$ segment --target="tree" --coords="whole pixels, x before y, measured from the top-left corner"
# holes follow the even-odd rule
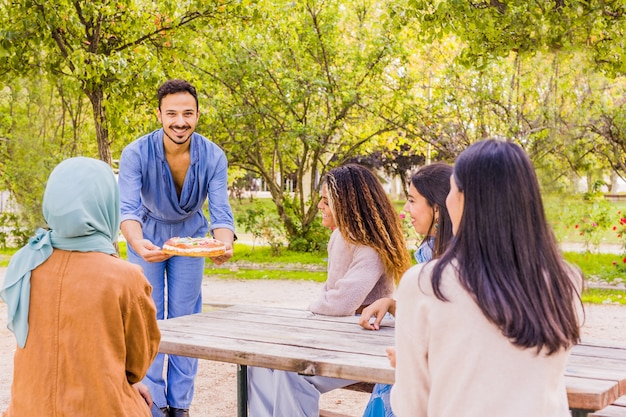
[[[127,104],[149,92],[151,97],[157,84],[164,79],[164,74],[173,72],[167,68],[171,61],[162,66],[161,58],[172,58],[167,52],[175,41],[185,42],[185,27],[198,20],[213,19],[226,13],[232,3],[237,10],[243,6],[241,2],[189,2],[187,7],[182,7],[180,2],[163,0],[158,2],[122,0],[116,1],[58,0],[51,2],[40,0],[18,0],[0,2],[0,16],[4,16],[0,32],[0,75],[5,77],[11,74],[27,75],[39,72],[53,80],[64,76],[77,84],[91,104],[100,160],[111,163],[111,125],[119,131],[126,131],[123,114],[128,111]],[[19,16],[16,20],[8,16]]]
[[[0,113],[2,117],[0,121],[0,190],[9,190],[20,209],[20,217],[24,229],[29,230],[44,224],[41,208],[41,200],[45,184],[49,173],[56,164],[67,157],[84,154],[92,154],[97,144],[83,140],[83,136],[93,136],[92,125],[84,122],[89,116],[89,112],[83,104],[84,100],[81,92],[73,89],[61,80],[54,84],[44,83],[26,78],[16,78],[8,81],[0,92]]]
[[[426,42],[452,34],[464,43],[463,53],[460,57],[463,61],[477,67],[482,67],[495,57],[507,56],[513,51],[522,54],[532,54],[540,50],[557,51],[561,50],[576,51],[588,51],[592,56],[598,68],[614,74],[626,74],[626,61],[624,57],[626,49],[626,5],[623,0],[560,0],[538,1],[517,0],[507,1],[491,0],[475,1],[451,1],[409,0],[410,8],[419,21],[421,39]]]
[[[206,27],[203,35],[207,41],[190,52],[190,64],[216,83],[208,128],[216,140],[229,151],[231,164],[243,167],[263,178],[269,189],[290,242],[312,241],[313,225],[316,216],[320,178],[331,168],[352,156],[371,139],[394,128],[382,116],[389,104],[399,99],[391,85],[403,82],[393,71],[401,64],[392,21],[385,3],[377,2],[309,1],[281,3],[263,2],[256,11],[257,19],[240,25],[231,22],[227,28]],[[287,177],[295,180],[295,194],[291,197],[286,189]]]

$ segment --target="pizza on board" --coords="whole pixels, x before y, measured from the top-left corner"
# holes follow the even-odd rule
[[[193,238],[191,237],[172,237],[163,244],[162,251],[167,254],[181,256],[204,257],[216,257],[224,254],[226,250],[224,243],[216,239],[204,237]]]

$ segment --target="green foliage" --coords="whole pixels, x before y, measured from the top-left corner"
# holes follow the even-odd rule
[[[586,0],[529,2],[524,0],[502,1],[496,0],[488,2],[409,0],[410,7],[417,18],[420,29],[420,38],[427,42],[443,36],[456,35],[465,45],[461,59],[475,66],[481,67],[494,57],[507,55],[512,51],[531,54],[543,50],[559,50],[586,49],[598,66],[613,73],[626,73],[626,65],[624,61],[624,34],[626,30],[626,7],[622,0]]]
[[[614,219],[612,216],[613,208],[610,203],[600,200],[595,200],[588,203],[584,213],[578,213],[573,215],[572,221],[574,229],[578,231],[583,238],[587,249],[597,248],[605,231],[611,226]]]
[[[4,250],[8,248],[20,247],[26,244],[30,236],[28,230],[22,228],[18,215],[10,212],[0,212],[0,249]]]
[[[327,243],[330,237],[330,230],[322,225],[320,216],[316,216],[307,224],[303,221],[299,220],[295,222],[295,228],[298,232],[297,234],[288,236],[290,249],[295,251],[306,252],[326,251]],[[294,218],[298,218],[297,211],[294,207],[291,200],[287,199],[285,202],[285,212],[290,213]]]
[[[592,288],[588,288],[583,291],[581,298],[583,303],[596,304],[613,304],[626,305],[626,293],[621,290],[602,289]]]
[[[622,253],[626,255],[626,215],[621,210],[617,212],[619,218],[618,223],[611,228],[617,238],[621,242],[622,248]]]
[[[319,218],[315,218],[309,226],[308,231],[299,237],[290,237],[285,234],[283,226],[276,212],[276,207],[273,201],[269,199],[250,199],[249,201],[239,200],[231,204],[238,227],[251,234],[255,240],[259,239],[262,243],[268,244],[277,255],[283,250],[283,246],[286,242],[289,249],[296,252],[314,252],[325,251],[330,234],[327,228],[323,227]]]
[[[270,246],[274,254],[279,254],[283,246],[284,236],[284,231],[277,215],[268,211],[262,204],[254,204],[245,208],[243,213],[239,214],[236,219],[237,223],[244,228],[245,232],[252,234],[255,240],[259,239]]]
[[[263,179],[269,188],[279,220],[292,248],[319,249],[325,232],[316,225],[319,179],[331,168],[351,158],[377,154],[387,162],[383,168],[402,176],[416,160],[452,160],[471,142],[498,134],[519,142],[531,156],[547,190],[570,191],[579,176],[595,181],[614,171],[626,176],[626,133],[624,60],[624,3],[620,0],[597,1],[501,2],[347,0],[292,2],[250,1],[73,1],[65,0],[36,4],[29,0],[0,1],[0,189],[8,189],[19,204],[27,229],[41,224],[40,199],[49,170],[61,160],[76,154],[114,160],[127,143],[157,126],[154,116],[156,86],[167,78],[187,78],[198,87],[202,116],[198,130],[222,146],[241,178],[250,173]],[[591,230],[586,235],[591,246],[596,238]]]
[[[176,45],[187,43],[197,30],[193,25],[199,20],[215,20],[245,9],[248,2],[188,2],[184,4],[173,0],[149,1],[80,1],[59,0],[52,3],[43,2],[35,5],[29,0],[0,3],[0,15],[17,17],[0,21],[0,74],[23,74],[43,81],[48,77],[54,80],[63,79],[81,92],[91,105],[99,157],[111,163],[111,145],[116,137],[123,137],[137,127],[145,128],[149,113],[145,110],[132,111],[147,101],[153,102],[156,86],[167,77],[193,78],[182,60]],[[109,130],[119,133],[109,137]]]
[[[394,128],[389,122],[389,104],[397,102],[404,91],[392,87],[401,84],[394,69],[402,63],[401,47],[395,36],[397,29],[385,3],[372,1],[354,3],[334,0],[322,2],[259,2],[253,18],[244,22],[230,21],[221,31],[210,25],[200,30],[210,48],[202,48],[200,43],[190,46],[190,60],[213,86],[213,111],[209,116],[210,130],[231,155],[230,162],[253,172],[264,180],[275,202],[278,215],[285,228],[290,245],[301,248],[318,246],[315,222],[319,189],[319,179],[329,169],[357,153],[371,138]],[[294,195],[290,195],[289,184],[293,184]]]
[[[596,250],[599,244],[604,243],[614,244],[623,242],[623,236],[620,232],[625,205],[608,202],[601,196],[594,198],[586,198],[578,194],[545,194],[543,200],[546,213],[550,224],[558,241],[565,242],[583,242],[589,251]]]
[[[621,283],[625,276],[626,268],[626,257],[621,255],[602,253],[593,253],[587,252],[583,253],[571,252],[564,252],[565,259],[581,268],[587,279],[602,283],[615,284]]]
[[[253,246],[235,243],[234,249],[235,255],[227,265],[221,266],[216,266],[207,261],[206,265],[205,274],[213,277],[225,279],[267,279],[312,280],[318,282],[325,282],[327,273],[323,270],[327,261],[325,252],[295,252],[285,248],[277,255],[267,246]],[[624,271],[618,272],[613,262],[626,264],[617,255],[567,252],[564,255],[567,260],[579,266],[589,280],[616,284],[624,275]],[[604,304],[626,304],[626,294],[622,290],[586,288],[581,296],[585,303]],[[0,248],[0,267],[7,267],[11,256],[16,252],[17,248],[9,249]],[[119,245],[122,259],[126,257],[126,243],[120,241]]]
[[[35,228],[45,224],[41,210],[41,200],[48,175],[57,163],[66,158],[78,155],[92,156],[97,154],[95,143],[84,141],[81,135],[94,133],[92,129],[82,123],[85,116],[85,110],[79,93],[60,80],[55,83],[41,83],[36,80],[24,77],[18,77],[8,81],[0,92],[0,114],[5,115],[0,126],[0,189],[9,190],[19,209],[21,228],[34,232]]]
[[[119,241],[118,243],[119,257],[123,259],[127,259],[127,245],[126,241]]]

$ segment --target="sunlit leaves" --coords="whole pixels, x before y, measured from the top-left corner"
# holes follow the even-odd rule
[[[626,4],[621,0],[528,1],[524,0],[504,1],[436,1],[410,0],[411,11],[418,19],[422,28],[421,36],[428,41],[452,34],[457,36],[467,44],[460,57],[464,63],[483,68],[491,58],[508,55],[512,51],[523,53],[545,50],[555,51],[563,49],[588,50],[598,66],[613,73],[625,73],[624,55],[626,32]]]

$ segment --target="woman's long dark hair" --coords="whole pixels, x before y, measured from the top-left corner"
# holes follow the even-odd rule
[[[531,162],[522,148],[511,142],[490,139],[475,143],[462,152],[455,162],[453,179],[464,198],[463,213],[453,241],[433,270],[432,285],[438,299],[446,300],[440,288],[443,270],[454,261],[461,284],[471,293],[485,316],[502,330],[503,334],[515,345],[526,348],[546,349],[549,354],[576,344],[580,337],[579,324],[575,302],[580,303],[580,295],[571,277],[580,273],[563,260],[545,216],[537,178]]]
[[[422,244],[428,239],[432,232],[435,227],[435,238],[433,252],[433,258],[437,258],[442,255],[452,237],[452,224],[446,206],[446,199],[450,189],[450,178],[453,172],[453,168],[445,163],[434,163],[423,167],[413,174],[411,178],[411,183],[416,189],[426,200],[429,205],[433,210],[433,219],[428,232],[425,236]],[[438,221],[435,213],[435,205],[438,210]]]

